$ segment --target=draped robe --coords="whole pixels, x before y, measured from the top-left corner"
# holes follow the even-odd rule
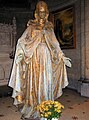
[[[16,47],[16,51],[14,61],[13,67],[9,83],[9,86],[13,88],[13,93],[12,97],[14,98],[14,104],[16,105],[21,104],[22,106],[21,113],[26,117],[24,118],[34,117],[34,118],[39,116],[36,110],[35,109],[38,104],[45,100],[54,100],[62,95],[62,88],[66,87],[68,84],[68,82],[66,68],[64,60],[65,57],[63,53],[55,36],[54,31],[52,27],[48,28],[44,27],[42,30],[38,29],[31,24],[32,25],[29,25],[23,34],[19,39]],[[44,39],[44,42],[41,41]]]

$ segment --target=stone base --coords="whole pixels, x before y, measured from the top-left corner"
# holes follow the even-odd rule
[[[83,84],[82,82],[81,89],[81,96],[89,97],[89,82],[84,82]]]
[[[78,90],[78,92],[82,95],[80,96],[89,97],[89,80],[82,80],[84,81],[79,81]]]

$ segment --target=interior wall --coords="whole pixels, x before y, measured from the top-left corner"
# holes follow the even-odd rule
[[[27,25],[28,20],[33,18],[33,14],[32,11],[29,10],[24,8],[4,8],[0,9],[0,23],[10,23],[10,25],[14,16],[16,18],[17,32],[17,39],[21,36],[23,32],[26,28],[26,23]]]

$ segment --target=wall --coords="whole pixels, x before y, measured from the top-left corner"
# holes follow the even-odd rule
[[[11,23],[14,16],[16,18],[17,28],[17,39],[20,37],[24,30],[25,30],[26,26],[28,20],[33,18],[33,14],[29,9],[23,8],[4,8],[0,9],[0,22],[3,23],[3,22],[6,23]]]

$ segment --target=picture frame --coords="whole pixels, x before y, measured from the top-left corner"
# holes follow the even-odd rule
[[[52,12],[50,16],[51,16],[50,18],[54,25],[54,29],[56,37],[59,43],[61,48],[64,49],[72,49],[76,48],[76,39],[75,24],[75,16],[74,9],[74,5],[70,5],[72,6],[68,6],[66,7]]]

